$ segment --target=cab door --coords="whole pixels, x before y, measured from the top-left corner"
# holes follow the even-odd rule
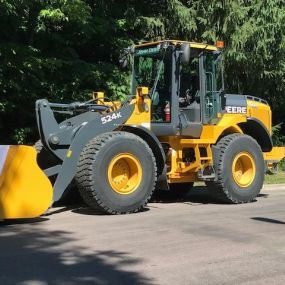
[[[219,55],[212,52],[203,52],[200,56],[199,60],[200,74],[200,88],[201,92],[202,114],[203,124],[213,124],[217,123],[218,119],[218,114],[221,110],[220,98],[223,91],[223,85],[221,65],[221,61]]]

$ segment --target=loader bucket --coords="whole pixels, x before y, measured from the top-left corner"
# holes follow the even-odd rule
[[[44,213],[52,203],[52,185],[47,177],[38,166],[36,160],[36,151],[33,147],[27,146],[8,146],[0,146],[0,219],[30,218],[37,217]]]

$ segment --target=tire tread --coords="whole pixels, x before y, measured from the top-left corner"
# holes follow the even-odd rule
[[[107,213],[112,214],[123,214],[139,212],[147,203],[150,199],[152,195],[155,188],[156,180],[156,176],[157,170],[155,158],[150,148],[145,141],[138,137],[133,134],[125,132],[116,131],[114,132],[106,133],[92,139],[86,145],[83,149],[78,163],[77,172],[75,177],[78,187],[80,193],[83,199],[89,206],[98,211]],[[92,174],[93,170],[93,162],[96,158],[100,151],[111,138],[117,137],[122,135],[134,138],[143,143],[151,156],[155,171],[154,172],[154,183],[153,188],[150,192],[150,194],[144,202],[140,207],[129,211],[116,211],[107,206],[102,200],[98,197],[97,192],[93,184]]]
[[[247,135],[241,134],[231,134],[224,137],[217,143],[217,147],[221,149],[220,150],[218,160],[215,168],[216,168],[217,181],[210,181],[205,184],[212,189],[209,191],[212,197],[216,199],[223,202],[228,203],[241,204],[250,202],[251,200],[246,201],[242,201],[237,199],[233,196],[229,190],[225,185],[224,181],[224,177],[222,169],[223,159],[224,161],[224,155],[228,149],[231,143],[239,137],[243,136],[255,143],[258,147],[260,152],[262,152],[262,151],[259,145],[252,137]]]

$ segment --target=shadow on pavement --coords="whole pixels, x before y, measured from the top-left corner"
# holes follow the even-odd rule
[[[81,206],[83,207],[78,207],[71,210],[74,213],[86,215],[110,215],[112,214],[107,214],[94,209],[90,208],[86,206]],[[131,215],[140,213],[144,212],[149,211],[149,208],[145,207],[139,212],[135,213],[134,213]]]
[[[0,221],[0,229],[1,231],[1,227],[10,226],[8,225],[25,224],[31,224],[44,222],[50,219],[47,218],[39,217],[38,218],[22,219],[12,219],[8,220]]]
[[[188,194],[179,193],[179,190],[175,191],[170,191],[156,190],[153,195],[149,202],[154,203],[183,203],[204,204],[223,204],[225,203],[215,201],[209,194],[206,187],[202,186],[197,186],[192,188]],[[70,211],[74,213],[85,215],[109,215],[96,210],[91,208],[82,203],[81,199],[78,204],[75,204],[75,199],[72,205],[67,205],[64,207],[59,209],[55,208],[50,209],[48,213],[43,216],[48,216],[67,211]],[[144,207],[144,209],[137,214],[151,210],[147,207]]]
[[[43,216],[47,217],[45,216],[50,216],[56,214],[62,213],[64,212],[71,211],[76,208],[79,208],[81,204],[72,204],[74,205],[69,205],[62,207],[58,207],[56,206],[51,208],[44,214],[43,215]]]
[[[268,198],[269,196],[269,194],[265,194],[261,193],[256,197],[261,198]]]
[[[90,249],[82,247],[77,247],[71,244],[76,241],[72,236],[72,232],[60,231],[47,231],[41,226],[32,223],[28,229],[26,225],[20,225],[2,228],[0,228],[0,284],[51,284],[56,285],[67,284],[71,285],[80,284],[84,285],[89,284],[110,284],[114,285],[119,284],[129,285],[138,284],[153,284],[152,280],[147,278],[138,272],[128,270],[129,266],[143,262],[142,260],[131,257],[126,252],[108,251],[98,251],[90,252]]]
[[[269,218],[259,217],[252,217],[251,219],[263,222],[266,222],[276,224],[285,224],[285,222],[278,220]]]
[[[186,203],[209,204],[223,204],[222,202],[218,202],[213,199],[210,195],[206,187],[202,186],[196,186],[191,189],[188,194],[179,193],[179,190],[175,191],[169,191],[157,190],[154,194],[151,200],[152,203],[175,203],[179,202]]]
[[[198,187],[200,186],[191,188],[190,193],[184,195],[177,190],[176,192],[170,191],[156,190],[151,198],[150,203],[182,203],[205,204],[223,204],[220,202],[218,202],[211,198],[206,188],[207,187]],[[71,211],[78,214],[89,215],[109,215],[90,208],[86,206],[79,205],[78,207],[74,207]],[[138,212],[139,213],[151,210],[146,206],[142,211]]]
[[[211,196],[207,187],[203,186],[194,186],[187,194],[179,193],[179,190],[175,191],[171,191],[157,190],[154,194],[150,202],[157,203],[177,203],[181,202],[183,203],[204,204],[214,204],[227,205],[231,205],[230,203],[224,202],[216,199],[212,196]],[[258,198],[268,198],[270,194],[260,194],[259,193]],[[251,203],[257,202],[257,199],[254,199]]]

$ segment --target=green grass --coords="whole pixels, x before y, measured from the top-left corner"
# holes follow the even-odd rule
[[[267,184],[282,184],[284,183],[285,185],[285,171],[280,171],[276,174],[270,175],[268,173],[265,177],[265,179],[264,183]]]
[[[281,170],[276,174],[269,174],[265,175],[265,179],[264,184],[285,184],[285,171],[281,171]],[[205,183],[201,181],[197,182],[195,182],[195,186],[205,186]]]

